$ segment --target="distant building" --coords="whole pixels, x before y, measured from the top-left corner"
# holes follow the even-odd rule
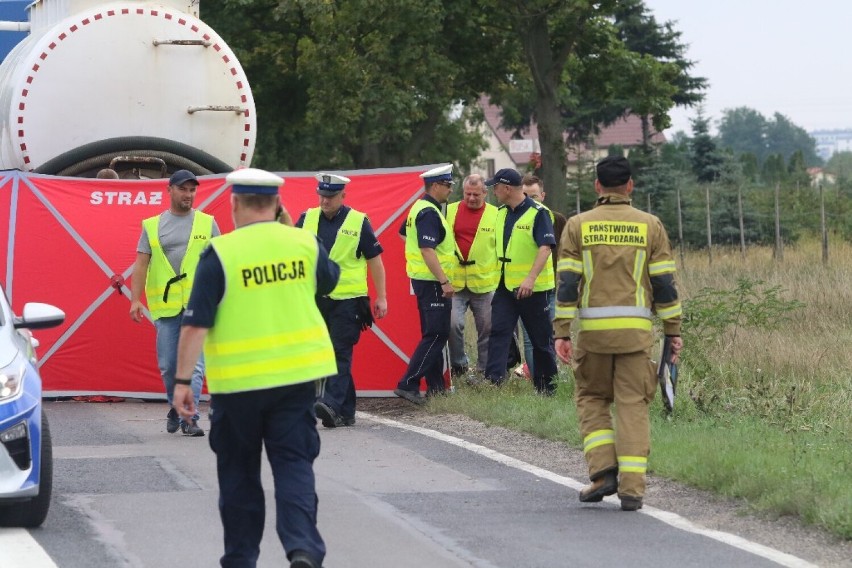
[[[833,185],[836,181],[836,175],[825,172],[822,167],[811,167],[806,170],[810,178],[812,187],[817,187],[821,185]]]
[[[841,151],[852,151],[852,129],[840,129],[838,130],[823,130],[813,131],[809,133],[816,141],[816,150],[818,155],[826,161],[834,154]]]
[[[488,147],[473,164],[472,172],[490,177],[499,169],[510,167],[522,172],[532,169],[530,165],[539,160],[540,148],[536,123],[532,123],[527,131],[520,135],[501,127],[501,109],[489,102],[484,96],[479,103],[484,112],[485,123],[479,128],[488,143]],[[569,166],[578,163],[578,152],[587,161],[593,162],[605,156],[610,146],[619,145],[627,151],[642,145],[642,127],[640,118],[633,114],[606,127],[602,127],[600,133],[595,136],[591,145],[580,144],[577,148],[566,148]],[[662,133],[655,132],[651,139],[653,144],[660,144],[667,141]]]

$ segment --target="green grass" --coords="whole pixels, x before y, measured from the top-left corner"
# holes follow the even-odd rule
[[[710,416],[697,410],[687,395],[680,394],[673,417],[666,419],[658,396],[652,405],[652,452],[649,464],[651,474],[674,479],[695,487],[742,499],[755,511],[774,516],[794,515],[808,523],[820,526],[845,539],[852,539],[852,445],[844,432],[822,432],[799,429],[784,430],[760,417],[729,414]],[[560,441],[578,449],[581,445],[573,396],[573,383],[570,371],[562,368],[556,395],[551,398],[537,397],[528,381],[512,380],[499,389],[490,386],[474,387],[458,383],[455,395],[432,400],[427,408],[430,412],[461,414],[490,425],[501,426],[549,440]]]
[[[744,260],[738,251],[715,250],[712,267],[703,253],[688,253],[685,264],[689,269],[679,272],[681,295],[687,303],[709,288],[728,300],[721,305],[706,304],[695,312],[705,320],[685,322],[685,344],[675,412],[669,421],[663,417],[659,395],[652,405],[652,450],[649,466],[652,473],[743,500],[756,511],[775,516],[791,515],[852,541],[852,286],[852,243],[833,244],[830,264],[821,264],[819,242],[806,242],[785,248],[784,263],[773,263],[770,249],[751,248]],[[459,387],[456,396],[433,400],[430,411],[463,414],[480,421],[580,447],[571,371],[562,365],[557,393],[551,400],[535,396],[528,381],[512,381],[501,389]],[[748,281],[746,298],[732,293],[743,280]],[[475,334],[471,321],[465,332],[471,348]]]

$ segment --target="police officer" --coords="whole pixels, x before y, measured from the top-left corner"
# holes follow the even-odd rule
[[[362,330],[371,324],[372,318],[381,319],[387,314],[387,305],[384,267],[380,256],[383,250],[365,214],[344,205],[345,188],[351,179],[340,175],[320,173],[315,176],[318,182],[319,207],[309,209],[301,215],[296,224],[318,236],[328,251],[330,258],[340,266],[340,280],[334,290],[327,296],[320,297],[317,302],[330,333],[335,352],[337,372],[326,380],[324,392],[315,405],[316,413],[326,428],[355,425],[356,393],[351,372],[354,345],[358,342]],[[377,298],[371,312],[367,284],[368,267],[375,287]]]
[[[656,391],[656,379],[650,356],[654,339],[652,333],[652,312],[662,319],[665,334],[672,337],[674,363],[683,345],[680,335],[681,308],[675,278],[676,268],[666,231],[658,218],[632,207],[630,197],[633,187],[630,164],[623,156],[610,156],[597,163],[595,189],[599,196],[594,209],[569,219],[560,242],[556,317],[554,321],[555,346],[558,355],[565,363],[573,362],[576,385],[576,400],[585,455],[592,484],[580,491],[580,502],[599,502],[605,496],[618,493],[623,511],[634,511],[642,507],[650,443],[648,407]],[[575,319],[576,347],[572,349],[570,326]],[[613,431],[610,406],[615,403],[616,425]]]
[[[498,210],[496,226],[496,242],[501,275],[492,303],[492,328],[489,344],[486,378],[499,386],[505,379],[509,347],[519,316],[531,339],[535,366],[533,380],[537,393],[550,396],[555,389],[553,378],[557,373],[549,308],[549,294],[554,290],[554,276],[550,257],[555,243],[553,228],[548,210],[525,195],[522,190],[522,177],[515,169],[500,169],[485,185],[493,186],[495,197],[502,204]]]
[[[396,395],[417,404],[425,403],[419,392],[421,376],[426,378],[427,394],[439,394],[445,391],[443,375],[443,351],[450,333],[451,301],[454,291],[450,278],[454,265],[457,261],[455,243],[449,226],[439,207],[447,201],[452,189],[452,163],[431,169],[420,176],[424,181],[425,195],[412,206],[406,220],[400,228],[400,233],[405,240],[406,271],[417,299],[421,331],[421,338],[409,362],[407,369],[394,391]]]
[[[211,238],[220,234],[219,229],[212,216],[192,208],[199,183],[195,175],[187,170],[177,170],[169,179],[168,191],[170,199],[169,210],[143,221],[131,283],[131,298],[130,317],[137,322],[142,322],[144,310],[141,296],[144,289],[151,317],[156,328],[156,346],[158,365],[165,388],[168,401],[172,406],[177,355],[177,345],[183,313],[189,299],[192,282],[200,254]],[[204,435],[204,430],[198,426],[198,414],[188,421],[181,419],[172,407],[167,414],[166,428],[168,433],[175,433],[179,427],[184,435],[198,437]],[[192,389],[197,407],[203,385],[204,359],[200,357],[192,374]]]
[[[240,169],[225,178],[232,187],[231,202],[235,231],[213,239],[199,261],[194,287],[181,330],[174,404],[181,416],[192,416],[196,410],[188,378],[203,346],[207,361],[208,387],[212,397],[210,445],[215,453],[220,490],[219,505],[224,531],[225,553],[220,562],[222,566],[255,567],[265,520],[264,494],[261,484],[261,453],[265,446],[275,483],[276,529],[292,567],[313,568],[321,566],[326,548],[317,528],[317,501],[313,463],[321,448],[313,408],[316,397],[316,380],[336,373],[333,346],[314,297],[330,293],[338,283],[339,271],[313,234],[275,222],[281,178],[263,170]]]
[[[544,202],[546,196],[541,179],[537,176],[528,174],[522,179],[523,191],[526,196],[538,203],[548,211],[554,230],[554,236],[558,240],[567,221],[564,215],[547,207]],[[534,373],[534,364],[532,348],[532,344],[528,334],[522,323],[521,328],[524,341],[524,353],[525,363],[514,371],[519,376],[531,377]],[[555,292],[549,292],[549,319],[553,320],[555,313]],[[554,276],[556,272],[557,254],[551,254]]]
[[[467,309],[472,312],[477,332],[477,371],[484,375],[486,366],[488,345],[491,327],[491,301],[499,279],[497,264],[495,229],[497,208],[485,201],[487,192],[482,175],[472,174],[464,178],[462,200],[447,206],[447,223],[451,228],[460,256],[450,276],[454,291],[452,302],[452,322],[449,343],[451,370],[453,374],[460,375],[468,370],[469,361],[465,349],[464,332]]]

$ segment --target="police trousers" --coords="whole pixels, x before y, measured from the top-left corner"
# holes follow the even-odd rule
[[[420,378],[425,377],[428,393],[445,391],[443,371],[444,367],[444,349],[449,338],[451,321],[451,299],[444,297],[439,283],[434,281],[412,280],[412,287],[416,296],[420,319],[421,339],[412,355],[405,373],[399,382],[397,388],[412,391],[418,391],[420,387]]]
[[[523,323],[532,343],[535,372],[533,379],[536,390],[544,394],[551,394],[555,389],[554,378],[557,373],[557,369],[553,344],[553,332],[549,311],[551,291],[534,292],[529,298],[519,299],[501,283],[495,292],[492,302],[492,323],[485,377],[497,385],[505,380],[509,348],[519,317]]]
[[[354,418],[356,409],[356,392],[351,371],[354,347],[358,343],[361,333],[362,321],[359,316],[359,298],[336,300],[325,297],[318,299],[317,304],[328,328],[334,350],[338,373],[326,378],[324,391],[320,399],[336,413],[343,418]]]
[[[645,477],[650,449],[650,433],[649,406],[656,391],[656,375],[650,356],[650,350],[624,354],[602,354],[586,352],[578,348],[574,352],[573,365],[576,385],[575,398],[590,478],[594,481],[609,471],[619,471],[618,496],[643,497],[645,492]],[[613,425],[610,406],[615,403],[615,429]]]
[[[219,485],[219,509],[224,531],[225,554],[219,562],[223,568],[250,568],[256,566],[265,519],[265,501],[261,478],[261,458],[264,445],[273,474],[276,506],[276,531],[288,556],[297,550],[305,551],[321,563],[326,553],[325,545],[317,529],[317,499],[313,463],[321,448],[313,406],[316,399],[316,382],[228,394],[212,394],[210,445],[216,456]]]

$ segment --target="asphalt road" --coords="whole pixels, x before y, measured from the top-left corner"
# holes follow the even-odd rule
[[[328,547],[325,567],[492,567],[617,566],[646,567],[722,566],[729,567],[814,566],[804,560],[732,535],[720,537],[673,514],[647,507],[638,513],[620,512],[617,499],[584,506],[576,498],[577,481],[472,443],[377,416],[360,413],[356,427],[322,431],[322,452],[315,465],[320,503],[319,525]],[[196,567],[217,566],[222,550],[214,460],[206,439],[165,433],[166,404],[131,401],[119,403],[46,402],[54,441],[55,475],[53,504],[44,527],[31,531],[0,530],[0,567],[5,568],[93,568],[187,566]],[[271,477],[267,467],[264,472],[268,516],[259,565],[263,567],[288,565],[275,532]]]

